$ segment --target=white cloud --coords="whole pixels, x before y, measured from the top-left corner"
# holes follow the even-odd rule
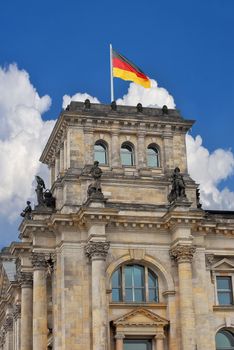
[[[120,105],[131,105],[136,106],[140,102],[145,107],[149,106],[162,108],[163,105],[167,105],[168,108],[175,108],[175,104],[173,98],[165,88],[158,87],[158,83],[155,80],[151,79],[151,88],[145,88],[139,85],[131,82],[128,90],[128,94],[124,95],[122,99],[117,99],[116,103]]]
[[[0,123],[1,127],[0,136],[0,214],[6,216],[11,220],[15,219],[21,210],[25,207],[26,199],[35,198],[34,188],[32,184],[35,174],[47,175],[47,173],[42,165],[38,161],[42,150],[51,132],[54,122],[53,120],[44,122],[40,116],[50,108],[51,100],[47,94],[41,98],[31,83],[27,72],[19,69],[14,63],[6,68],[0,68]]]
[[[64,109],[69,105],[71,101],[78,101],[83,102],[87,99],[89,99],[91,103],[100,103],[100,101],[95,97],[93,97],[87,93],[77,93],[72,96],[66,95],[63,96],[63,101],[62,106]]]
[[[225,180],[234,174],[234,154],[229,150],[217,149],[211,153],[202,145],[202,140],[201,136],[196,136],[195,139],[190,135],[186,135],[188,162],[188,167],[190,175],[200,186],[201,200],[204,208],[234,210],[234,192],[231,192],[227,187],[222,190],[217,189],[221,181]]]

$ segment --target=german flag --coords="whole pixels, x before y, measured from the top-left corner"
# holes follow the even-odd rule
[[[125,57],[122,55],[113,50],[112,51],[112,61],[113,73],[113,77],[121,78],[121,79],[129,81],[129,80],[134,82],[146,88],[150,88],[151,86],[150,80],[144,73],[140,68],[135,65]]]

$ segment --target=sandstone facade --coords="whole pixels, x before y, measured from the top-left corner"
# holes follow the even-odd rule
[[[81,102],[71,102],[67,109],[61,113],[41,157],[41,161],[49,166],[51,177],[51,189],[56,201],[56,210],[38,208],[32,212],[32,220],[23,220],[20,226],[20,242],[14,242],[1,252],[0,299],[0,350],[7,350],[165,350],[208,350],[223,349],[214,341],[217,334],[232,336],[234,328],[233,284],[234,272],[234,212],[201,210],[198,205],[196,191],[198,185],[190,178],[187,168],[185,136],[194,122],[182,118],[178,111],[146,108],[138,114],[135,107],[118,106],[117,112],[105,105],[92,105],[88,110]],[[100,155],[95,149],[95,145],[101,146],[100,150],[105,153],[105,164],[100,164],[103,174],[101,178],[102,197],[88,196],[86,191],[93,180],[89,171],[93,163]],[[185,180],[187,200],[174,201],[170,205],[167,198],[171,188],[171,176],[175,167],[179,167]],[[151,165],[149,149],[157,152],[157,166]],[[124,151],[128,162],[131,156],[131,164],[123,165]]]

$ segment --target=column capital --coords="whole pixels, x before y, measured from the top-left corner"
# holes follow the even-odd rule
[[[156,341],[158,339],[165,339],[165,335],[163,331],[161,332],[156,333],[155,337]]]
[[[118,332],[117,332],[115,336],[115,339],[124,339],[125,337],[124,333],[120,332],[122,333]]]
[[[33,277],[32,272],[20,272],[17,274],[17,278],[22,288],[25,287],[32,287],[33,283]]]
[[[110,244],[109,242],[95,242],[91,241],[87,243],[85,247],[85,254],[91,259],[97,259],[105,260],[109,250]]]
[[[32,263],[34,270],[44,270],[47,266],[46,257],[44,253],[39,253],[35,252],[33,253],[32,254]]]
[[[15,321],[19,318],[21,317],[21,305],[19,304],[17,304],[13,306],[13,318]]]
[[[194,246],[190,245],[184,245],[180,244],[173,247],[171,248],[169,253],[171,258],[176,260],[178,263],[182,263],[187,262],[191,263],[196,249],[195,248]]]

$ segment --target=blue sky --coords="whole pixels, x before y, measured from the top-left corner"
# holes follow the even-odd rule
[[[56,1],[52,0],[30,1],[23,0],[19,1],[3,0],[0,4],[0,66],[5,67],[15,62],[19,68],[28,72],[32,84],[40,96],[49,95],[53,101],[49,110],[42,115],[44,120],[56,119],[62,107],[62,98],[64,94],[73,95],[78,92],[87,92],[104,103],[110,103],[109,62],[109,42],[118,51],[134,62],[151,78],[157,80],[159,86],[166,88],[174,98],[177,107],[185,118],[197,120],[191,132],[192,136],[201,135],[205,147],[211,152],[220,148],[234,150],[233,126],[234,110],[234,0],[180,0],[116,1],[80,1],[76,0]],[[9,225],[3,214],[0,218],[0,233],[5,237],[7,231],[11,239],[14,235],[16,220]],[[128,92],[129,83],[115,78],[115,95],[118,99]],[[233,175],[225,181],[219,181],[218,188],[227,187],[234,191]]]

